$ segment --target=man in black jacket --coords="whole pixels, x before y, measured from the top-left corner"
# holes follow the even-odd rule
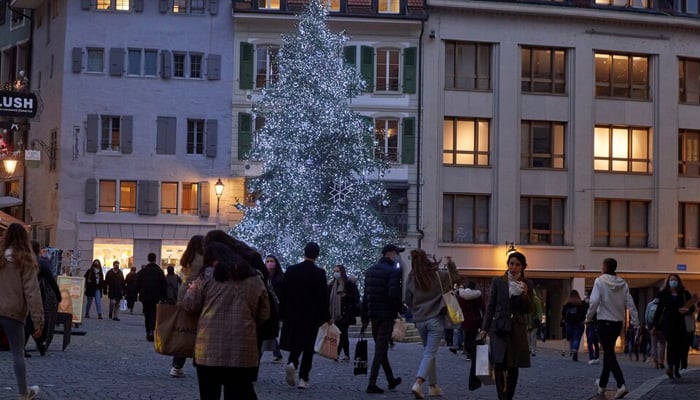
[[[145,322],[145,327],[148,341],[154,342],[154,336],[157,302],[166,298],[166,279],[163,271],[159,265],[155,264],[156,258],[156,253],[149,253],[147,257],[149,263],[144,268],[140,270],[137,276],[138,280],[138,287],[139,299],[142,303]]]
[[[362,321],[362,331],[363,333],[371,319],[372,335],[375,342],[375,350],[369,378],[369,382],[366,393],[382,393],[385,391],[376,385],[380,366],[384,369],[390,391],[401,383],[401,378],[394,376],[388,358],[388,349],[394,321],[402,305],[401,269],[397,265],[398,255],[405,249],[392,244],[382,247],[382,258],[373,266],[366,271],[361,317]]]

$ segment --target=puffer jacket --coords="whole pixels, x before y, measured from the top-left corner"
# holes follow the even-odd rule
[[[368,269],[365,274],[365,281],[361,317],[363,324],[367,324],[371,318],[395,318],[402,306],[402,298],[401,271],[390,258],[382,257],[376,264]]]
[[[42,300],[37,277],[38,268],[36,263],[19,268],[14,262],[11,249],[7,249],[4,255],[6,262],[5,266],[0,269],[0,293],[2,293],[2,301],[0,301],[0,316],[10,318],[22,322],[26,321],[27,313],[29,312],[35,327],[42,326],[44,320]]]

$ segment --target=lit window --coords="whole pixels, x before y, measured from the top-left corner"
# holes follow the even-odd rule
[[[202,154],[204,145],[204,120],[187,119],[187,154]]]
[[[608,126],[596,126],[594,135],[595,139],[594,148],[594,169],[598,171],[651,173],[651,150],[650,148],[651,136],[647,128],[618,127]]]
[[[679,134],[679,174],[687,176],[700,176],[700,131],[694,130],[681,130]]]
[[[378,119],[375,120],[375,139],[377,143],[375,149],[375,158],[381,158],[392,163],[399,163],[399,119]]]
[[[100,73],[104,71],[104,49],[100,48],[87,48],[87,71],[90,72],[100,72]]]
[[[181,14],[185,13],[196,14],[204,14],[204,0],[174,0],[172,9],[173,13],[177,13]]]
[[[97,0],[96,6],[97,10],[108,10],[125,11],[129,11],[129,0]]]
[[[399,49],[389,49],[381,48],[376,51],[377,56],[376,60],[376,86],[375,91],[390,91],[395,92],[399,90]]]
[[[181,213],[185,215],[198,215],[198,183],[183,183],[182,186]]]
[[[521,150],[522,152],[522,168],[553,168],[560,169],[564,168],[565,164],[564,149],[565,151],[565,124],[560,122],[536,121],[525,121],[521,122],[522,142]]]
[[[277,46],[267,46],[264,45],[256,47],[256,66],[257,64],[256,73],[256,88],[262,88],[277,81],[278,73],[278,68],[277,57],[279,49]]]
[[[120,181],[120,205],[119,209],[120,213],[136,213],[137,186],[137,181]]]
[[[340,11],[340,0],[325,0],[326,6],[328,11],[332,12],[336,12]]]
[[[279,10],[280,8],[280,0],[258,0],[258,8],[261,9]]]
[[[161,214],[177,214],[178,182],[161,182]]]
[[[560,49],[523,47],[521,50],[522,63],[521,72],[521,89],[523,92],[538,93],[547,93],[564,94],[566,89],[565,80],[565,50]]]
[[[491,51],[492,45],[487,43],[453,42],[445,42],[445,84],[447,89],[480,90],[491,90]]]
[[[651,8],[651,1],[647,0],[595,0],[595,5],[607,5],[619,7],[644,8]]]
[[[443,164],[448,165],[474,165],[485,166],[489,165],[489,121],[481,119],[467,119],[446,117],[444,120],[443,131]]]
[[[120,151],[120,138],[121,134],[120,121],[120,116],[113,116],[103,115],[101,118],[101,128],[100,147],[102,151],[113,151],[117,152]]]
[[[645,100],[649,98],[649,61],[647,56],[635,56],[620,54],[595,53],[595,60],[596,90],[596,96],[601,97],[607,97],[637,99]]]
[[[378,13],[391,13],[398,14],[400,11],[400,0],[378,0]]]
[[[537,197],[521,197],[520,202],[520,243],[525,244],[533,244],[564,245],[564,199],[559,198]]]
[[[648,247],[648,219],[649,201],[595,199],[594,208],[594,246],[615,247],[644,248]]]
[[[99,180],[99,212],[109,212],[116,213],[116,181],[112,180]]]
[[[442,241],[456,243],[488,243],[489,237],[489,227],[490,201],[488,195],[477,195],[443,194],[443,217]]]

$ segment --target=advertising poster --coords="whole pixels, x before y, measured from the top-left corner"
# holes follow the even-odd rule
[[[84,295],[85,277],[61,276],[63,275],[57,277],[57,282],[63,299],[59,305],[59,312],[72,313],[72,323],[81,323],[82,321],[84,305]]]

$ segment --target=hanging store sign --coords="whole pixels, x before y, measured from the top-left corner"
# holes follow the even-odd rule
[[[36,114],[38,109],[38,101],[36,96],[31,93],[27,93],[8,91],[0,91],[0,116],[13,117],[33,118]]]

